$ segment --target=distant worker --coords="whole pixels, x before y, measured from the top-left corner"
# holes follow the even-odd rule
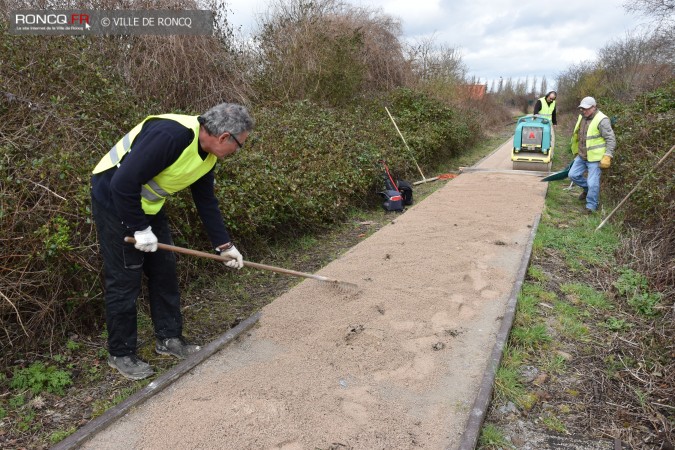
[[[597,210],[599,201],[601,169],[606,169],[610,167],[614,151],[616,147],[616,139],[609,118],[597,109],[596,100],[592,97],[584,97],[579,105],[580,114],[575,127],[571,141],[571,151],[575,157],[568,175],[571,181],[583,188],[583,192],[579,195],[579,200],[586,200],[586,213],[591,214]],[[587,179],[583,176],[587,170]]]
[[[557,125],[556,108],[556,99],[557,95],[556,91],[549,91],[545,96],[538,99],[535,104],[533,114],[542,116],[550,119],[553,125]]]
[[[104,269],[105,305],[109,355],[108,364],[127,378],[138,381],[155,373],[151,366],[137,357],[137,299],[141,291],[143,275],[147,277],[149,303],[156,341],[156,353],[183,358],[200,350],[199,346],[188,343],[183,336],[183,322],[174,253],[158,249],[158,243],[173,244],[164,204],[169,196],[189,187],[196,207],[211,243],[217,252],[231,259],[225,263],[228,267],[239,269],[244,266],[242,255],[233,244],[223,219],[214,190],[214,167],[219,159],[232,155],[242,147],[255,123],[244,106],[223,102],[200,116],[172,114],[149,116],[130,131],[103,157],[93,171],[92,184],[92,211],[97,228]],[[123,242],[125,237],[134,237],[135,244]]]

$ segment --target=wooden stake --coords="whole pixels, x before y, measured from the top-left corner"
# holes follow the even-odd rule
[[[397,131],[408,151],[411,157],[422,177],[422,181],[415,182],[412,184],[417,185],[423,183],[434,181],[438,179],[438,176],[430,179],[426,179],[412,152],[399,129],[394,119],[386,106],[385,105],[385,109],[389,116]]]
[[[640,185],[653,170],[657,167],[672,153],[675,148],[675,144],[654,166],[636,185],[623,199],[608,215],[598,226],[594,231],[598,231],[610,218],[625,202],[637,189]]]

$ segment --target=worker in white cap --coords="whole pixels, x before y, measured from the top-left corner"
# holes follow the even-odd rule
[[[572,181],[583,189],[578,199],[586,201],[586,213],[591,214],[597,210],[599,201],[601,169],[606,169],[610,167],[616,144],[616,139],[612,128],[610,119],[597,108],[596,100],[592,97],[584,97],[578,107],[580,112],[572,137],[571,150],[575,157],[568,176]],[[584,179],[584,172],[588,173]]]

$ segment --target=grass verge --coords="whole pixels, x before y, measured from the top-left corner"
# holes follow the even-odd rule
[[[570,435],[594,439],[619,439],[628,448],[653,449],[674,448],[675,410],[672,405],[675,392],[675,348],[673,344],[673,312],[662,294],[651,289],[645,277],[619,258],[624,240],[622,227],[611,223],[595,231],[606,211],[590,216],[583,213],[584,204],[578,200],[579,187],[569,189],[569,182],[559,181],[549,185],[545,209],[535,238],[530,264],[518,301],[516,317],[495,381],[493,398],[478,449],[521,448],[521,443],[533,443],[541,434]],[[556,164],[563,168],[567,162],[562,158]]]

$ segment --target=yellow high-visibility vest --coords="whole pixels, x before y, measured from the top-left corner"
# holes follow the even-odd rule
[[[550,105],[547,102],[545,97],[543,97],[539,99],[539,100],[541,104],[541,108],[537,115],[539,115],[543,116],[549,119],[552,119],[552,115],[555,108],[556,103],[555,99]]]
[[[194,139],[182,152],[177,160],[158,174],[146,184],[142,186],[141,195],[141,204],[145,213],[151,215],[157,214],[162,207],[167,197],[189,186],[211,170],[217,162],[217,157],[210,153],[203,161],[199,153],[199,133],[200,125],[196,116],[172,114],[149,116],[135,127],[114,145],[111,149],[101,160],[93,170],[94,175],[116,166],[119,167],[124,156],[128,154],[135,139],[138,135],[146,121],[153,119],[166,119],[173,120],[190,129],[194,132]]]
[[[604,155],[606,150],[606,141],[600,134],[599,127],[599,123],[608,116],[597,110],[596,114],[589,125],[587,131],[586,140],[587,160],[590,162],[600,161]],[[579,131],[580,125],[583,115],[580,114],[576,123],[571,142],[571,149],[574,156],[579,152]]]

